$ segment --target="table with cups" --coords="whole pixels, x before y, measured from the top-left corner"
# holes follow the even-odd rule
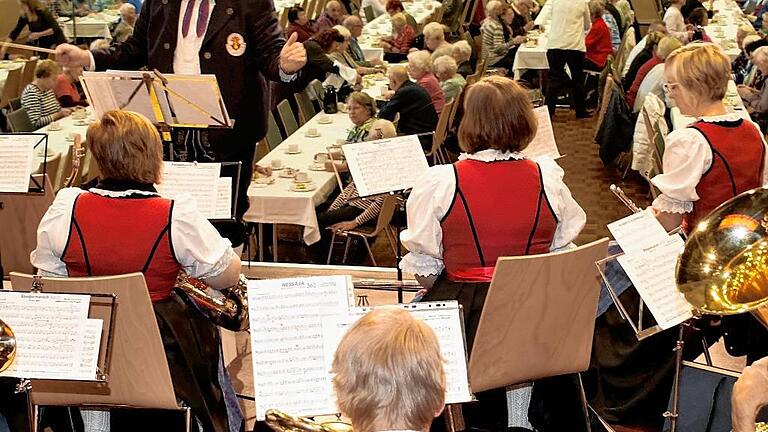
[[[513,70],[515,75],[515,79],[519,79],[523,72],[527,70],[548,70],[549,66],[546,53],[547,53],[548,33],[550,27],[551,15],[551,3],[547,2],[541,9],[534,22],[537,25],[543,27],[543,30],[531,30],[526,36],[526,42],[518,48],[513,65]]]
[[[82,17],[76,17],[74,23],[71,17],[59,17],[59,24],[68,40],[74,38],[75,30],[78,38],[103,38],[108,40],[112,40],[110,26],[118,22],[120,18],[119,13],[115,10],[109,10]]]
[[[742,119],[749,120],[750,118],[748,111],[744,105],[743,101],[739,95],[737,90],[737,86],[733,80],[729,81],[729,82],[726,94],[723,100],[728,112],[733,112],[738,114]],[[675,130],[686,127],[697,120],[695,118],[690,116],[686,116],[681,113],[678,107],[671,107],[670,114],[673,130]]]
[[[60,154],[62,158],[66,157],[70,145],[73,144],[75,135],[79,134],[84,143],[87,127],[97,119],[91,107],[75,110],[72,115],[65,117],[35,131],[33,133],[42,133],[48,135],[47,152],[48,159]],[[38,166],[37,171],[40,172],[45,149],[42,145],[36,148],[35,158]],[[63,179],[70,173],[63,173],[64,165],[63,158],[57,173],[47,173],[52,182],[55,178]],[[62,185],[54,185],[54,190]]]
[[[0,61],[0,93],[3,92],[8,75],[11,70],[22,68],[26,62],[22,59],[18,61],[12,61],[4,60]]]
[[[289,224],[304,226],[303,239],[306,244],[312,244],[320,240],[320,231],[315,208],[327,200],[336,188],[338,184],[335,173],[325,170],[329,149],[343,144],[353,124],[346,113],[326,114],[322,112],[311,119],[274,149],[257,162],[260,166],[273,168],[273,175],[268,178],[258,176],[252,182],[248,190],[249,207],[243,217],[243,221],[261,224]],[[277,261],[277,252],[276,247],[272,254]]]
[[[716,12],[705,28],[705,32],[713,42],[721,46],[732,61],[740,54],[740,48],[737,44],[736,39],[738,28],[741,24],[746,24],[751,25],[737,4],[731,0],[716,0],[713,4],[713,8]]]

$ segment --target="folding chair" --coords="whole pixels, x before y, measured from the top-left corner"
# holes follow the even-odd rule
[[[275,148],[282,142],[283,138],[280,133],[278,125],[273,113],[271,111],[268,115],[268,125],[267,132],[265,137],[265,141],[269,151],[271,151]]]
[[[12,111],[17,110],[21,108],[21,99],[19,96],[9,100],[9,106]]]
[[[363,9],[366,20],[369,23],[375,19],[376,18],[374,14],[373,8],[370,6],[365,6]]]
[[[432,158],[433,165],[446,163],[447,159],[443,154],[444,150],[442,148],[444,142],[447,135],[450,118],[452,116],[455,103],[455,99],[452,99],[450,102],[446,103],[439,117],[432,143],[432,147],[426,156]]]
[[[395,255],[397,237],[393,239],[394,234],[391,230],[390,224],[396,208],[397,202],[397,197],[393,195],[388,195],[384,197],[379,215],[377,219],[377,223],[375,227],[359,227],[352,230],[342,231],[338,233],[334,231],[332,236],[327,259],[327,264],[329,264],[332,256],[334,242],[337,235],[346,235],[345,249],[342,261],[343,265],[346,261],[351,240],[351,236],[357,236],[363,239],[372,262],[373,266],[377,265],[368,240],[376,237],[382,231],[384,231]]]
[[[302,125],[306,123],[319,112],[314,108],[307,89],[304,89],[303,91],[294,94],[294,97],[298,106],[300,115],[300,120]]]
[[[22,76],[22,69],[19,68],[9,70],[5,83],[0,94],[0,109],[10,106],[12,99],[18,98],[19,94],[19,89]]]
[[[287,136],[291,135],[298,130],[299,127],[296,119],[292,111],[290,104],[287,100],[282,100],[277,106],[278,113],[282,124],[284,129]]]
[[[12,132],[31,132],[35,130],[35,129],[29,118],[25,109],[23,108],[17,109],[19,110],[9,112],[6,116],[7,118],[8,124]]]
[[[38,61],[38,57],[33,57],[26,61],[23,67],[22,76],[19,86],[18,94],[20,95],[24,88],[30,83],[34,80],[34,75],[35,71]]]

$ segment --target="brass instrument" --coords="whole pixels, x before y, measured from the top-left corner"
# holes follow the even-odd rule
[[[0,372],[6,370],[14,361],[16,353],[16,338],[11,328],[0,319]]]
[[[265,415],[265,421],[270,428],[277,432],[352,432],[353,430],[351,425],[340,420],[320,423],[305,417],[293,416],[275,409],[268,409]]]
[[[758,432],[768,432],[768,423],[756,423],[756,427],[755,431]]]
[[[85,149],[82,147],[80,134],[76,134],[72,146],[72,169],[69,175],[65,180],[63,187],[65,188],[73,186],[77,179],[79,185],[79,178],[81,167],[81,162],[85,154]]]
[[[751,312],[768,327],[768,266],[768,188],[758,188],[743,193],[722,204],[693,227],[677,265],[676,280],[678,288],[695,310],[703,314],[730,315]]]
[[[186,293],[200,308],[207,317],[217,325],[236,332],[248,330],[249,326],[249,318],[247,292],[247,280],[242,273],[236,285],[221,291],[223,298],[217,298],[211,295],[206,291],[211,288],[200,280],[192,278],[180,271],[174,286]]]

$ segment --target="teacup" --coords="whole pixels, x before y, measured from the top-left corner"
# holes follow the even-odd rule
[[[309,178],[308,174],[305,172],[297,171],[295,174],[294,178],[296,182],[306,182],[310,179]]]
[[[287,151],[290,153],[297,153],[299,150],[299,145],[296,143],[290,143],[289,145],[288,143]],[[311,131],[310,134],[311,136]]]
[[[330,116],[326,115],[321,115],[318,120],[320,124],[321,123],[330,123],[332,120]]]
[[[313,137],[319,135],[318,130],[315,128],[309,128],[307,132],[307,136]]]
[[[62,126],[57,122],[53,122],[49,125],[48,129],[52,131],[57,131],[62,129]]]
[[[282,161],[279,159],[273,159],[270,163],[271,167],[274,169],[281,169],[283,165],[282,166]]]
[[[346,140],[344,139],[337,139],[335,143],[336,146],[339,147],[344,146],[342,145],[346,144]]]
[[[329,159],[329,155],[326,153],[319,153],[314,156],[315,163],[324,163]]]
[[[382,85],[380,88],[380,92],[382,95],[388,92],[389,90],[389,86],[387,85]]]

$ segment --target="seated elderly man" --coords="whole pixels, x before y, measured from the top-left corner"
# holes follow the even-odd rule
[[[359,16],[353,15],[349,15],[343,20],[343,25],[350,33],[349,43],[347,51],[359,66],[369,67],[382,62],[379,61],[367,61],[361,48],[359,45],[358,38],[362,35],[363,25],[362,21]]]
[[[405,135],[426,133],[433,132],[437,126],[438,117],[429,93],[424,88],[410,80],[407,69],[403,66],[391,66],[388,72],[390,89],[394,92],[388,102],[382,106],[379,112],[379,117],[393,122],[399,113],[398,132]],[[431,148],[431,136],[424,136],[420,138],[423,147],[427,149]]]
[[[315,24],[315,29],[318,33],[323,30],[329,29],[337,25],[342,25],[345,16],[343,7],[337,0],[330,0],[326,5],[324,13],[318,18]]]
[[[340,411],[351,419],[353,429],[357,432],[368,432],[398,430],[403,431],[429,431],[433,418],[441,414],[444,407],[446,381],[442,357],[436,335],[426,323],[413,317],[408,311],[395,307],[382,307],[371,311],[350,327],[337,348],[332,365],[333,383]]]

